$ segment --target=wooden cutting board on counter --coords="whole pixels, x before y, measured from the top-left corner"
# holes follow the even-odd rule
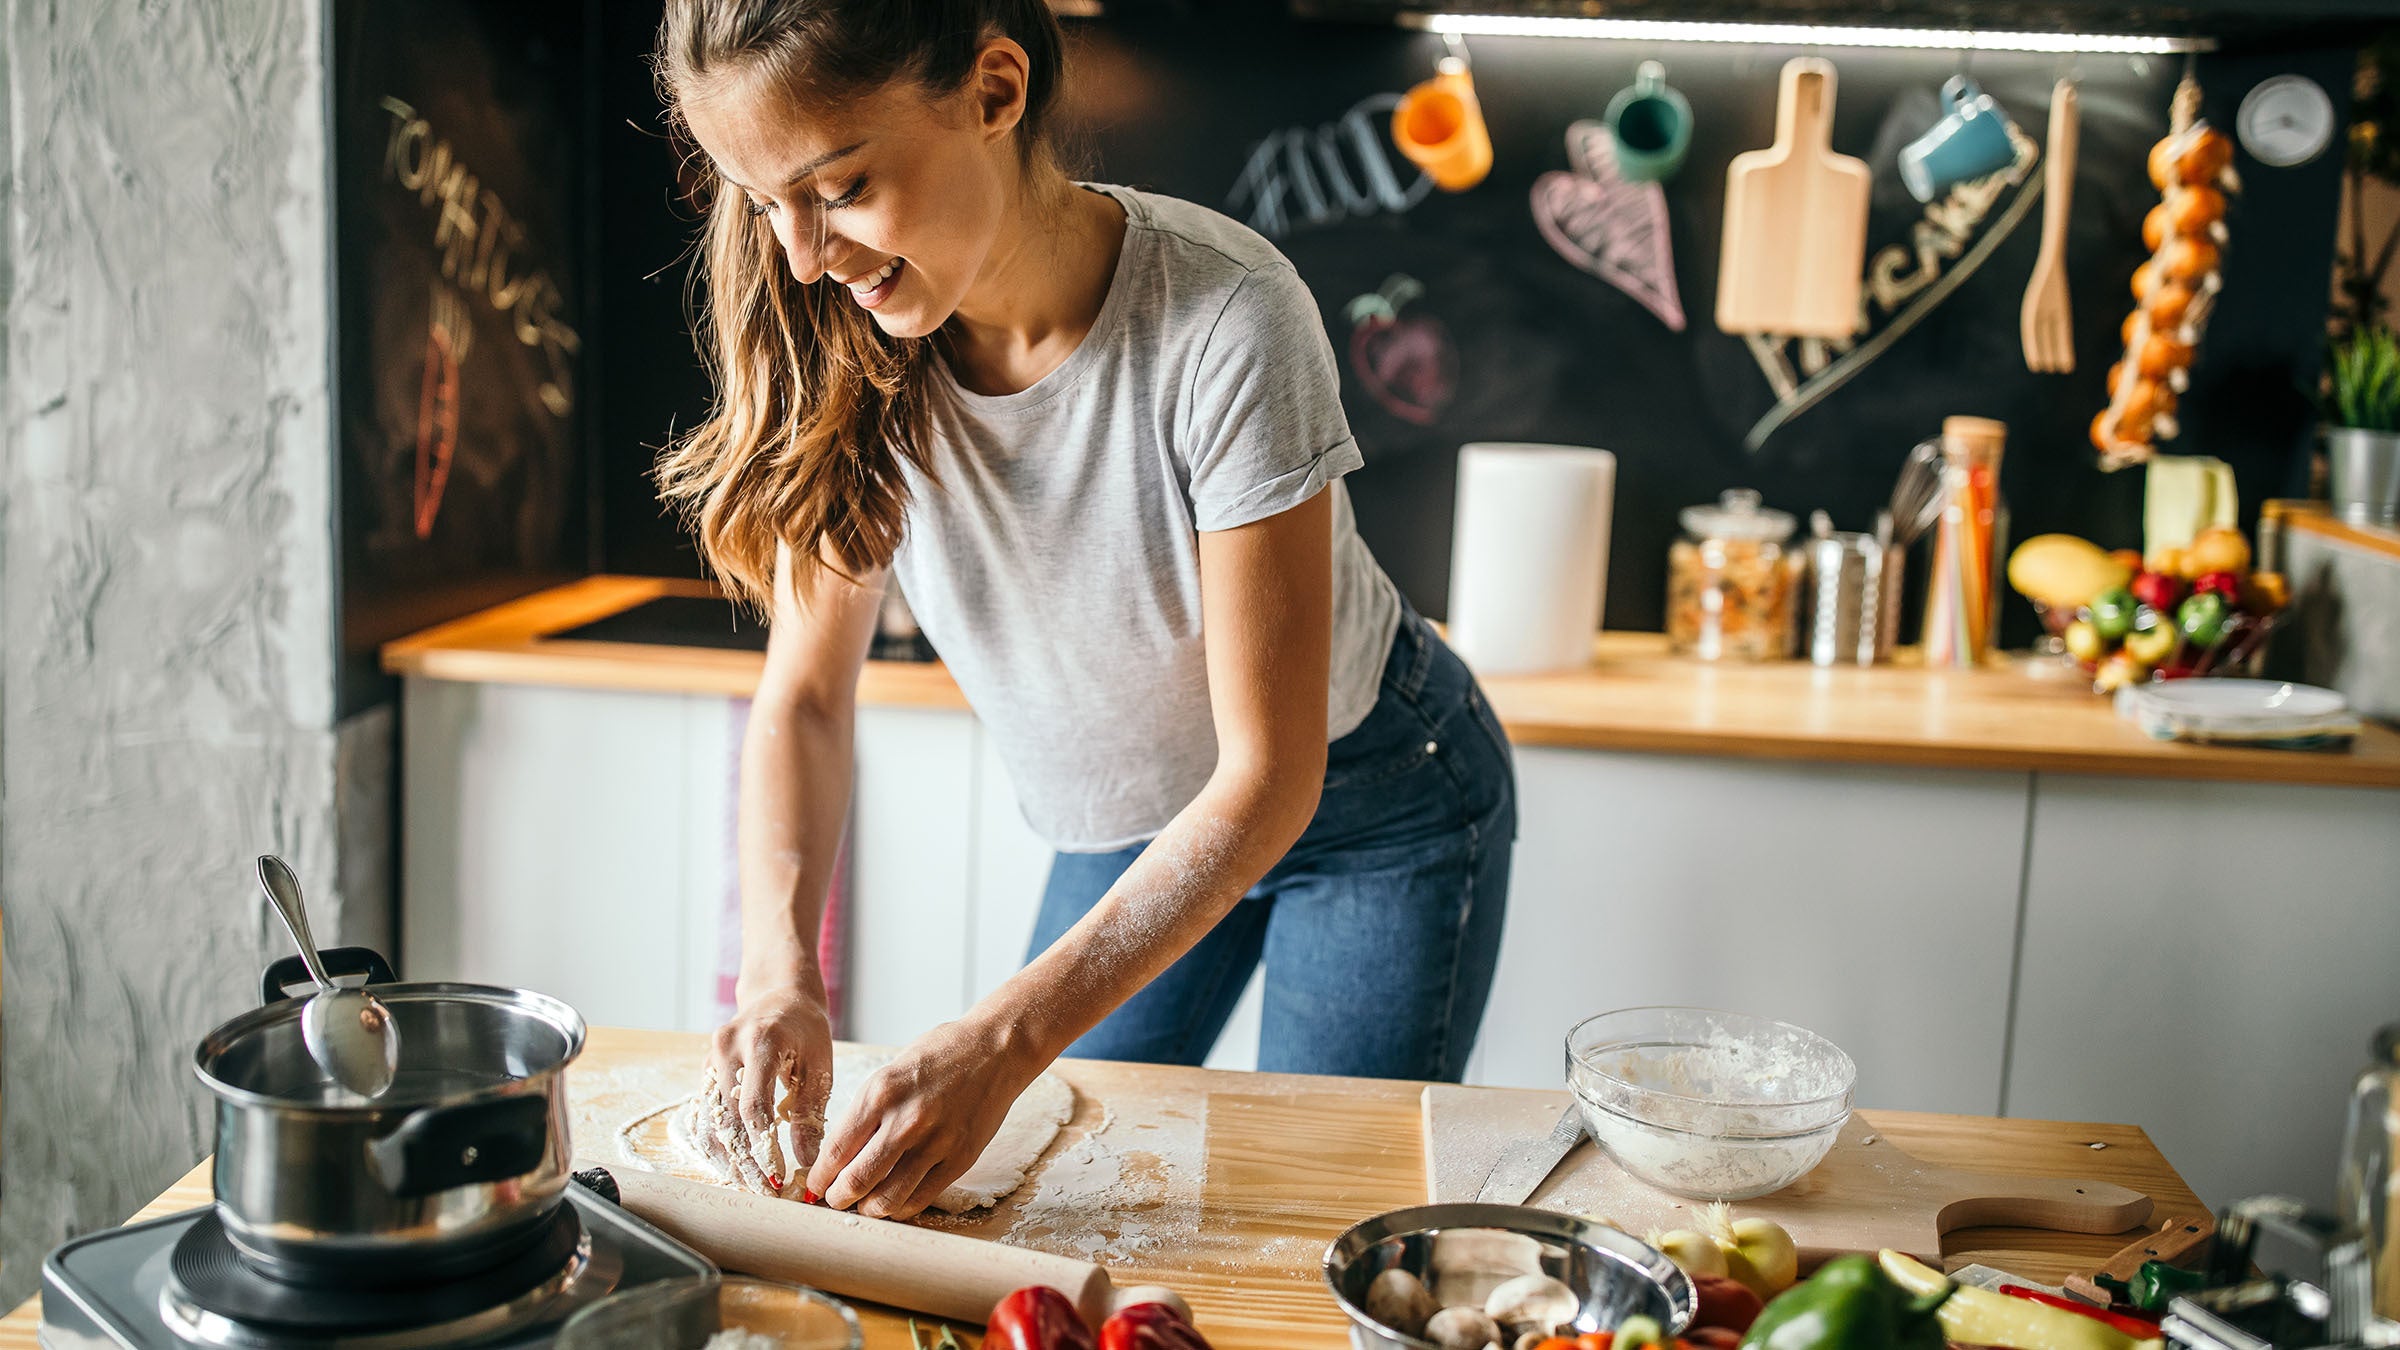
[[[1804,1270],[1838,1254],[1894,1248],[1939,1266],[1943,1233],[1965,1226],[1994,1225],[2079,1233],[2116,1233],[2146,1225],[2153,1207],[2149,1197],[2125,1187],[2095,1180],[2061,1180],[1987,1174],[1927,1164],[1901,1151],[1854,1113],[1820,1166],[1785,1190],[1735,1204],[1738,1214],[1773,1219],[1793,1235]],[[1421,1095],[1428,1199],[1437,1203],[1473,1200],[1496,1159],[1513,1144],[1546,1135],[1572,1100],[1567,1092],[1431,1085]],[[1579,1144],[1526,1203],[1545,1209],[1595,1215],[1639,1237],[1654,1229],[1695,1228],[1706,1203],[1669,1195],[1633,1178],[1587,1138]]]

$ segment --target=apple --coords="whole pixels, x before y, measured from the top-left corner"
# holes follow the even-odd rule
[[[2166,661],[2175,652],[2180,636],[2174,624],[2165,621],[2157,614],[2146,615],[2152,621],[2146,625],[2138,625],[2125,637],[2123,650],[2145,667],[2154,667]]]
[[[2184,593],[2181,578],[2168,573],[2154,570],[2146,572],[2134,578],[2129,588],[2133,596],[2143,604],[2163,614],[2172,612],[2180,601]]]
[[[2289,600],[2288,582],[2282,574],[2274,572],[2254,572],[2246,579],[2241,598],[2241,606],[2246,612],[2260,616],[2271,615],[2285,606]]]
[[[2087,668],[2094,665],[2105,651],[2107,643],[2094,621],[2079,619],[2068,624],[2061,635],[2066,651]]]
[[[2136,597],[2124,587],[2115,587],[2101,592],[2093,598],[2087,607],[2090,625],[2101,640],[2111,643],[2121,641],[2132,626],[2138,603]]]
[[[2095,687],[2102,692],[2112,692],[2124,686],[2140,682],[2147,677],[2148,667],[2132,655],[2130,650],[2121,649],[2100,662],[2095,674]]]
[[[2232,612],[2225,595],[2205,592],[2195,594],[2183,601],[2176,613],[2176,626],[2186,638],[2201,648],[2212,648],[2225,637],[2227,619]]]
[[[2241,579],[2237,573],[2227,570],[2218,570],[2204,574],[2195,580],[2193,588],[2195,595],[2212,594],[2220,595],[2230,604],[2237,603],[2241,590]]]

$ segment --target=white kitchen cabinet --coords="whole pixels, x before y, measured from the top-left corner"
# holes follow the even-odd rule
[[[2004,1105],[2011,1116],[2138,1122],[2206,1202],[2214,1205],[2273,1190],[2329,1204],[2345,1100],[2374,1028],[2400,1017],[2400,791],[2088,778],[2042,774],[2039,779],[2030,848],[2017,1028]]]
[[[857,712],[851,829],[847,1036],[878,1044],[903,1044],[964,1011],[968,1002],[973,932],[973,832],[979,728],[968,714],[947,710],[865,707]]]
[[[724,698],[409,679],[402,695],[403,894],[397,962],[404,979],[469,981],[532,988],[567,1000],[592,1024],[671,1028],[705,1026],[714,997],[718,912],[729,883],[734,705]]]
[[[1860,1105],[1992,1114],[1999,1101],[2028,788],[2025,774],[1877,768],[1520,747],[1520,826],[1498,976],[1469,1081],[1553,1089],[1562,1083],[1564,1033],[1584,1015],[1648,1003],[1719,1007],[1789,1020],[1830,1038],[1858,1061]]]
[[[735,969],[734,808],[743,702],[720,697],[408,679],[403,692],[403,897],[399,967],[408,979],[472,981],[533,988],[567,1000],[595,1025],[703,1031],[717,1024],[719,976]],[[850,874],[849,1035],[898,1044],[963,1011],[970,993],[970,848],[978,727],[960,712],[874,707],[859,710]]]

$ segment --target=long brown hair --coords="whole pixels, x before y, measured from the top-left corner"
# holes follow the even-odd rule
[[[707,208],[697,281],[707,300],[698,336],[717,386],[709,417],[664,449],[656,469],[660,495],[696,534],[703,557],[741,600],[769,609],[776,546],[787,545],[802,576],[826,558],[853,575],[886,566],[901,541],[908,495],[902,466],[928,464],[935,338],[891,338],[829,282],[806,287],[793,278],[770,225],[697,154],[697,198]],[[702,81],[731,76],[838,101],[908,77],[938,96],[962,88],[987,37],[1006,36],[1025,48],[1030,64],[1026,107],[1018,129],[1018,147],[1028,165],[1045,149],[1047,118],[1061,83],[1063,40],[1045,0],[667,0],[653,64],[670,117],[679,120],[678,99]]]

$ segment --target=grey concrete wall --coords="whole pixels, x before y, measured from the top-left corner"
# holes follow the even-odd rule
[[[9,102],[5,461],[0,467],[0,1096],[0,1303],[31,1290],[43,1251],[71,1234],[120,1220],[207,1152],[209,1108],[188,1067],[197,1038],[255,998],[256,970],[285,945],[257,897],[249,860],[263,849],[283,853],[309,887],[321,941],[387,938],[379,836],[389,717],[332,725],[333,563],[322,0],[3,0]]]

